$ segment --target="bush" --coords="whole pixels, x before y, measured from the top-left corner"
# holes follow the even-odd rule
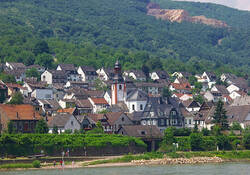
[[[203,150],[202,141],[203,141],[202,134],[198,133],[192,133],[190,136],[190,140],[191,150],[194,151],[198,151]]]
[[[36,160],[32,162],[33,167],[36,168],[40,168],[41,167],[40,162],[41,161]]]
[[[219,149],[228,150],[232,148],[230,143],[229,140],[228,136],[222,135],[216,137],[216,142],[219,148]]]
[[[244,133],[243,140],[243,144],[246,149],[250,149],[250,133],[246,133],[245,135]]]

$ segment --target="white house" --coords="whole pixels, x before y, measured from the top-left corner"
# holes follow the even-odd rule
[[[82,81],[87,82],[94,82],[98,77],[96,70],[92,67],[88,66],[79,66],[77,70],[78,74],[82,75],[81,76]]]
[[[44,99],[48,100],[53,99],[53,90],[51,89],[36,89],[31,93],[31,97],[33,97],[37,99]]]
[[[240,89],[240,88],[233,84],[231,84],[231,85],[227,87],[227,89],[230,94],[234,91],[239,91]]]
[[[96,113],[100,112],[109,108],[109,104],[107,102],[104,98],[88,98],[90,102],[93,107],[93,113]]]
[[[60,83],[66,83],[67,79],[67,76],[64,71],[58,70],[54,71],[56,70],[46,70],[45,72],[41,74],[41,81],[43,81],[47,83],[47,84]]]
[[[170,78],[168,73],[165,71],[155,71],[149,74],[149,75],[152,80],[156,80],[163,79],[165,80]]]
[[[98,75],[98,77],[101,79],[99,80],[106,81],[111,80],[113,78],[114,74],[114,70],[110,68],[101,68],[96,71]]]
[[[148,99],[148,97],[146,93],[140,90],[132,90],[128,95],[126,99],[125,104],[126,104],[128,109],[129,109],[129,113],[132,113],[136,111],[138,112],[139,111],[144,111],[144,109],[147,103]]]

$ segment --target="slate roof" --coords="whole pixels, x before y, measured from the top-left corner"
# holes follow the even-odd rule
[[[26,67],[23,63],[11,62],[7,62],[15,69],[25,69]]]
[[[61,108],[59,104],[56,100],[37,100],[40,102],[46,105],[45,106],[49,105],[48,106],[50,107],[45,107],[45,110],[56,111]]]
[[[237,121],[238,122],[243,123],[247,118],[250,114],[250,105],[245,105],[241,106],[229,106],[225,107],[226,112],[227,111],[226,115],[227,114],[229,122]]]
[[[144,91],[135,89],[128,93],[127,97],[127,101],[147,101],[148,97],[148,96]]]
[[[139,77],[140,78],[146,78],[146,75],[142,72],[144,71],[138,70],[132,70],[128,72],[133,72],[138,80]]]
[[[75,71],[76,69],[74,65],[72,64],[58,64],[60,65],[57,65],[61,67],[62,71]]]
[[[97,75],[97,73],[95,68],[91,66],[80,66],[83,72],[87,74],[88,75],[98,76]]]
[[[115,123],[119,118],[122,114],[125,114],[122,112],[108,112],[110,113],[106,113],[106,117],[108,118],[108,122],[110,125],[114,125]]]
[[[158,75],[160,79],[169,79],[170,77],[168,73],[166,71],[162,70],[159,70],[155,71],[157,75]]]
[[[130,125],[126,126],[122,126],[122,128],[126,133],[126,135],[135,137],[146,138],[162,138],[163,136],[163,135],[157,127],[153,125],[149,126],[139,125]]]
[[[64,128],[64,127],[70,118],[71,117],[75,117],[70,114],[58,114],[54,116],[48,121],[48,126],[52,128],[53,126],[57,126],[59,128]]]
[[[222,85],[215,85],[216,89],[222,94],[229,94],[229,93],[226,87]]]
[[[93,107],[89,100],[87,99],[83,99],[81,100],[76,100],[76,106],[79,108],[91,108],[92,110]]]
[[[33,106],[28,104],[15,105],[5,104],[0,104],[0,111],[1,111],[6,114],[7,117],[11,120],[38,120],[42,119],[42,118],[39,113],[35,111]]]

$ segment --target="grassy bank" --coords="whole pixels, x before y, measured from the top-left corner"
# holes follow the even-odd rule
[[[11,169],[24,168],[25,169],[30,168],[34,168],[32,164],[24,163],[17,163],[19,164],[15,163],[13,164],[8,164],[0,165],[0,169]]]
[[[98,160],[86,163],[83,164],[83,166],[93,165],[111,163],[123,163],[130,162],[134,160],[146,160],[157,159],[161,159],[165,157],[174,158],[183,158],[202,157],[219,157],[223,159],[232,160],[250,160],[250,150],[245,150],[247,151],[223,151],[203,152],[180,152],[162,153],[157,152],[147,153],[139,155],[126,155],[120,158],[116,158],[107,160]]]

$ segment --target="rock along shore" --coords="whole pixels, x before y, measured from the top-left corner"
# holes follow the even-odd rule
[[[161,159],[143,160],[134,160],[130,163],[137,165],[159,165],[176,164],[187,164],[210,163],[219,163],[224,162],[224,160],[218,157],[194,157],[192,158],[165,158]]]

